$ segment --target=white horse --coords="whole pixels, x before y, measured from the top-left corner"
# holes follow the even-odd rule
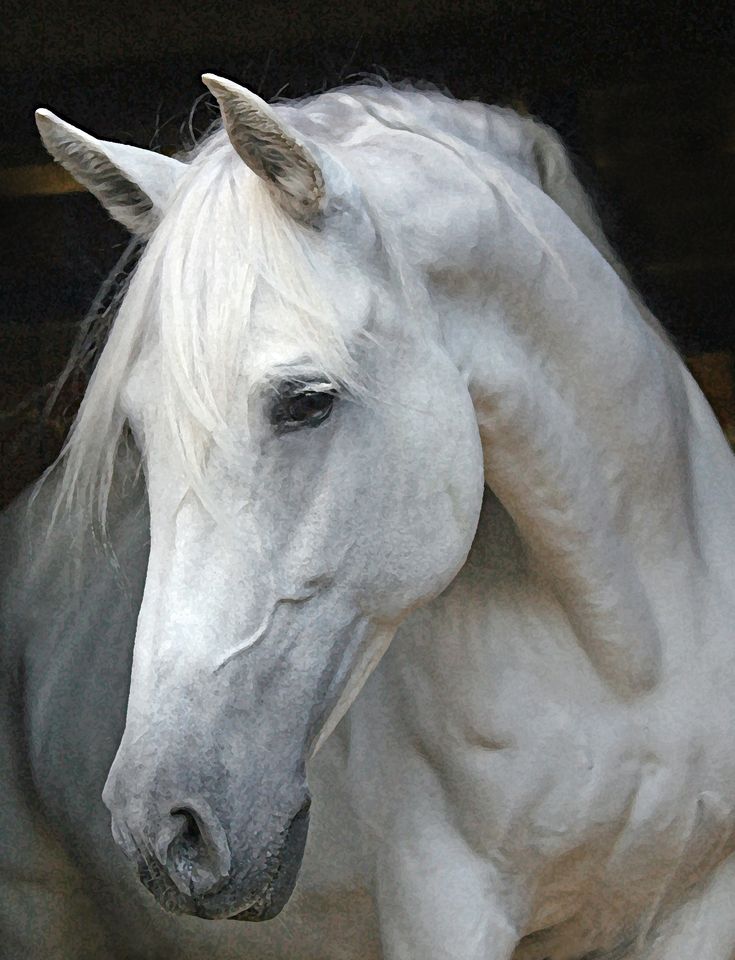
[[[360,84],[273,108],[232,82],[206,74],[225,124],[183,161],[96,139],[42,110],[37,119],[47,149],[121,221],[146,241],[59,465],[32,502],[22,499],[5,518],[2,553],[7,566],[2,877],[5,958],[239,958],[243,960],[564,960],[606,958],[730,960],[735,952],[735,523],[735,472],[730,451],[704,398],[616,263],[556,136],[532,119],[426,90]],[[88,531],[104,515],[116,566]],[[145,477],[135,478],[135,456],[119,452],[129,424]]]

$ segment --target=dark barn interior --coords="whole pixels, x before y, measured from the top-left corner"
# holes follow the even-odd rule
[[[79,377],[69,383],[52,413],[43,413],[52,383],[62,370],[79,322],[126,245],[126,234],[44,154],[33,120],[33,109],[43,105],[95,135],[174,152],[205,130],[216,113],[198,78],[204,70],[229,76],[268,98],[312,93],[365,71],[433,81],[457,96],[513,105],[546,121],[561,132],[599,209],[608,232],[648,302],[687,358],[731,438],[735,439],[733,290],[735,285],[735,10],[730,3],[550,2],[543,0],[431,3],[420,0],[374,0],[368,5],[219,0],[203,3],[135,0],[104,7],[86,0],[42,4],[35,1],[6,5],[0,67],[4,122],[0,134],[0,225],[4,245],[0,261],[2,378],[0,496],[5,504],[55,458],[84,384]]]

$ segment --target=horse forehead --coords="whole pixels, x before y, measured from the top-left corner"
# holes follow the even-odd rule
[[[315,294],[303,305],[291,301],[271,285],[258,285],[248,316],[247,356],[259,360],[273,355],[280,362],[292,359],[294,354],[310,355],[313,341],[326,334],[335,334],[346,344],[355,340],[372,325],[378,308],[379,290],[368,275],[359,271],[346,270],[340,275],[330,275],[315,279]]]

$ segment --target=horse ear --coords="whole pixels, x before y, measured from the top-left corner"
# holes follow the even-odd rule
[[[36,113],[36,122],[45,147],[54,159],[65,167],[74,178],[96,196],[111,216],[136,235],[146,236],[151,233],[161,218],[180,175],[186,168],[185,164],[152,151],[128,145],[99,140],[67,123],[46,109],[38,109]]]
[[[311,220],[322,210],[325,198],[324,179],[319,166],[305,145],[285,126],[266,102],[248,90],[232,82],[212,74],[204,74],[202,80],[218,101],[226,131],[235,150],[248,167],[264,181],[282,207],[295,218],[307,222]]]

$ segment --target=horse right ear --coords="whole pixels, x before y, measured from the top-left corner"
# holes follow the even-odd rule
[[[78,182],[96,196],[111,216],[136,235],[145,237],[151,234],[164,212],[180,175],[186,168],[185,164],[152,151],[128,145],[99,140],[67,123],[46,109],[38,109],[35,114],[37,126],[46,149]]]

